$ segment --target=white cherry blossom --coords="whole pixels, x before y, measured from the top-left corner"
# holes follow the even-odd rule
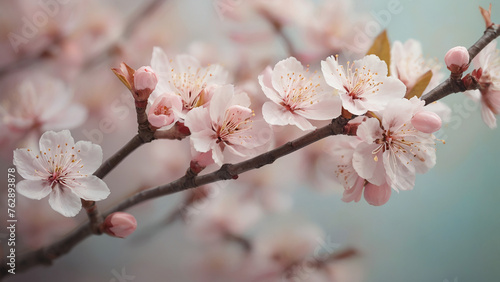
[[[320,74],[308,72],[310,70],[304,68],[293,56],[277,63],[273,70],[267,68],[262,75],[259,76],[259,82],[265,94],[271,101],[264,103],[262,111],[264,118],[269,124],[278,125],[295,125],[303,130],[311,130],[316,128],[307,120],[327,120],[335,118],[339,116],[341,112],[341,104],[336,91],[328,87]]]
[[[378,111],[383,109],[390,101],[404,97],[406,90],[405,85],[400,81],[392,77],[387,77],[388,71],[386,63],[374,55],[366,55],[363,59],[354,61],[353,63],[347,62],[347,68],[339,64],[337,58],[333,56],[328,57],[326,60],[321,62],[323,74],[327,83],[334,88],[338,90],[344,108],[353,114],[358,115],[364,114],[368,111]]]
[[[392,102],[382,111],[376,113],[380,120],[376,118],[369,118],[360,125],[357,130],[357,136],[363,142],[357,146],[353,156],[353,166],[358,174],[373,184],[380,186],[387,182],[394,190],[409,190],[413,188],[415,179],[415,173],[424,173],[434,166],[436,161],[435,146],[435,137],[431,134],[418,131],[412,124],[411,120],[415,113],[422,111],[424,102],[415,97],[410,100],[402,99]]]
[[[39,151],[28,149],[15,149],[14,154],[14,164],[17,168],[18,172],[24,179],[17,184],[17,190],[20,194],[32,199],[41,199],[49,195],[49,204],[56,211],[67,217],[74,217],[82,208],[81,200],[96,201],[106,199],[110,192],[105,182],[93,175],[102,162],[102,150],[100,146],[87,141],[80,141],[76,143],[67,129],[59,132],[48,131],[41,136],[39,144]]]
[[[250,105],[250,101],[247,95],[243,93],[234,94],[234,88],[231,84],[215,88],[213,97],[208,108],[204,107],[199,107],[190,111],[186,117],[185,124],[190,130],[191,134],[190,138],[195,150],[199,152],[205,152],[212,151],[212,157],[217,164],[221,165],[224,161],[224,157],[223,153],[227,150],[234,155],[242,157],[253,155],[255,148],[261,146],[270,140],[270,133],[266,130],[266,126],[265,122],[261,122],[253,121],[254,112],[248,106]]]

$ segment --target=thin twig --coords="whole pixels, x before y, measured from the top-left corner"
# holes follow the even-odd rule
[[[475,89],[477,88],[467,88],[460,78],[453,79],[450,77],[436,87],[421,98],[423,100],[428,104],[441,99],[451,94]],[[499,36],[500,36],[500,25],[494,25],[486,29],[486,30],[482,37],[468,49],[470,59],[469,64],[476,57],[478,53]]]

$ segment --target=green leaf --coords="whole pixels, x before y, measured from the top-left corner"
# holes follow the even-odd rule
[[[388,75],[390,75],[390,71],[389,66],[390,68],[391,53],[391,49],[389,40],[387,35],[387,31],[385,30],[384,30],[376,37],[372,45],[368,51],[366,55],[371,55],[369,54],[377,55],[381,60],[385,61],[388,67]]]
[[[420,98],[432,78],[433,74],[431,70],[429,70],[418,79],[414,86],[410,89],[408,89],[405,98],[409,99],[415,96],[418,98]]]

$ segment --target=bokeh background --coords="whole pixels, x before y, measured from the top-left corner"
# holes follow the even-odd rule
[[[452,119],[438,134],[447,144],[438,144],[437,165],[427,174],[417,176],[415,190],[393,194],[391,200],[383,207],[374,207],[363,202],[346,204],[340,200],[341,194],[319,189],[311,189],[312,184],[302,180],[295,180],[293,175],[282,174],[283,184],[296,186],[292,194],[294,206],[289,213],[269,216],[265,224],[308,221],[319,225],[325,233],[324,247],[331,251],[353,246],[360,251],[361,257],[354,271],[362,273],[363,281],[374,282],[398,281],[413,282],[439,282],[498,281],[500,274],[500,177],[498,161],[500,157],[500,130],[491,130],[482,122],[478,106],[468,100],[461,94],[455,94],[443,100],[453,110]],[[188,281],[186,262],[196,256],[196,247],[191,245],[180,223],[156,230],[153,235],[144,236],[140,228],[150,228],[180,201],[181,194],[157,200],[130,209],[139,221],[139,230],[126,240],[102,236],[89,238],[58,260],[50,267],[39,267],[8,277],[7,281],[119,281],[114,274],[123,272],[134,277],[134,281]],[[170,55],[196,50],[192,42],[207,42],[221,58],[223,64],[231,65],[231,59],[240,55],[227,35],[238,28],[237,24],[217,14],[213,0],[167,0],[165,4],[133,31],[130,40],[123,40],[124,52],[113,60],[105,59],[82,74],[75,87],[80,98],[86,91],[93,93],[91,98],[81,98],[88,105],[94,101],[110,101],[99,96],[121,97],[124,91],[108,69],[124,59],[136,67],[149,64],[153,45],[163,46]],[[447,50],[456,45],[471,46],[483,33],[484,23],[479,13],[478,5],[486,7],[490,1],[482,0],[441,1],[381,0],[360,0],[355,3],[355,10],[365,15],[369,21],[375,21],[374,15],[386,10],[396,2],[402,7],[400,13],[394,14],[381,26],[387,29],[390,40],[404,41],[413,38],[421,41],[425,56],[442,61]],[[141,148],[105,179],[113,185],[112,189],[123,189],[124,193],[117,197],[111,197],[99,204],[104,208],[109,207],[145,183],[139,174],[143,171],[136,167],[153,163],[151,153],[158,149]],[[117,21],[116,25],[107,25],[109,29],[101,32],[118,35],[119,25],[143,5],[137,1],[107,1],[107,10],[101,11],[96,3],[89,7],[75,6],[87,10],[78,16],[77,25],[98,17],[102,20]],[[114,128],[104,135],[102,144],[105,156],[109,156],[134,133],[134,113],[120,119],[111,112],[107,116],[114,121]],[[27,230],[38,221],[41,212],[21,212],[34,201],[18,196],[19,225],[24,225]],[[275,63],[287,55],[282,43],[278,38],[269,44],[256,46],[256,53],[269,52]],[[19,26],[6,24],[19,11],[11,10],[12,1],[1,1],[0,6],[0,21],[3,29],[19,30]],[[98,126],[99,119],[92,120],[93,116],[106,111],[106,106],[90,113],[90,122],[72,131],[76,140],[87,139],[83,132]],[[178,158],[180,163],[169,168],[180,176],[186,166],[181,155],[170,154],[163,157]],[[2,78],[0,95],[4,96],[9,84],[9,74]],[[5,172],[12,164],[7,154],[2,160],[1,169]],[[493,3],[493,21],[500,22],[500,8]],[[48,207],[45,199],[38,204],[44,212],[53,212]],[[278,167],[287,165],[287,157],[272,164]],[[264,25],[261,21],[241,26],[245,28]],[[23,250],[22,238],[18,238],[18,253]],[[3,227],[6,212],[0,212]],[[86,218],[80,214],[73,224]],[[32,66],[29,71],[37,72],[37,66]],[[48,237],[47,241],[56,240],[56,236]],[[40,232],[35,229],[23,232]],[[230,183],[236,190],[238,184]]]

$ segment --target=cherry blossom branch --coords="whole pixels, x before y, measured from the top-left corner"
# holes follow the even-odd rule
[[[344,127],[349,120],[340,116],[327,125],[279,147],[250,159],[236,164],[225,164],[217,171],[207,174],[199,176],[194,176],[188,173],[184,176],[168,184],[142,191],[134,195],[106,212],[105,217],[115,212],[124,210],[144,201],[186,190],[192,188],[222,180],[232,179],[236,179],[238,175],[244,172],[262,167],[272,163],[276,160],[329,136],[341,134],[344,132]],[[67,253],[84,239],[92,234],[91,223],[87,222],[80,226],[62,239],[47,246],[20,256],[17,265],[17,271],[23,271],[39,264],[50,265],[53,260]],[[138,141],[131,141],[131,146],[119,151],[124,153],[110,161],[112,166],[102,165],[106,167],[102,169],[104,175],[112,169],[114,162],[119,162],[127,155],[133,146],[138,146]],[[0,278],[8,274],[6,264],[4,262],[1,267]]]
[[[141,191],[127,199],[110,210],[108,213],[124,210],[144,201],[155,198],[176,193],[182,191],[222,180],[237,179],[238,175],[247,171],[259,168],[272,163],[276,160],[280,158],[327,137],[344,133],[344,127],[347,123],[348,119],[340,117],[335,119],[328,125],[318,129],[299,138],[289,142],[277,148],[245,161],[235,164],[224,164],[220,169],[208,174],[193,177],[186,175],[170,183]]]
[[[155,139],[173,139],[180,140],[186,137],[190,133],[185,131],[186,127],[182,125],[177,124],[169,130],[165,131],[156,131],[151,128],[146,113],[146,108],[136,107],[138,127],[138,134],[133,137],[128,143],[112,156],[103,163],[94,173],[94,175],[102,179],[124,159],[131,153],[143,144],[150,142]],[[82,205],[85,209],[89,218],[92,233],[97,234],[102,234],[101,224],[103,223],[103,217],[98,210],[95,202],[82,200]]]
[[[200,176],[188,173],[184,176],[170,183],[139,192],[110,209],[105,215],[124,210],[147,200],[175,193],[218,181],[238,178],[239,174],[270,164],[282,157],[292,153],[304,147],[327,137],[344,133],[344,128],[349,120],[343,117],[339,117],[327,125],[279,147],[250,159],[236,164],[224,164],[219,170]],[[47,246],[21,256],[17,263],[19,272],[40,264],[50,265],[53,260],[67,253],[75,246],[92,234],[91,221],[80,226],[62,239]],[[110,171],[130,153],[142,144],[154,139],[155,135],[149,133],[141,137],[141,132],[148,132],[152,130],[145,127],[147,120],[144,120],[145,111],[138,111],[139,133],[123,148],[101,166],[95,173],[103,177]],[[449,78],[422,98],[427,104],[438,100],[452,93],[464,91],[464,86],[457,81]],[[490,25],[484,34],[469,50],[471,60],[488,44],[500,35],[500,25]],[[1,266],[0,279],[8,274],[5,259]],[[167,134],[163,136],[171,136]]]
[[[136,149],[145,143],[139,134],[137,134],[124,146],[117,152],[103,163],[94,173],[94,175],[102,179],[126,157]],[[82,200],[82,205],[85,209],[89,218],[92,233],[97,234],[101,234],[100,226],[103,222],[103,218],[98,209],[94,201],[88,201]]]
[[[470,83],[466,83],[459,77],[455,77],[451,76],[444,81],[435,88],[421,98],[428,104],[434,102],[454,93],[463,92],[469,90],[473,90],[478,88],[477,81]],[[491,42],[500,36],[500,25],[491,24],[486,30],[481,38],[468,49],[469,55],[469,64],[473,60],[475,56]]]

